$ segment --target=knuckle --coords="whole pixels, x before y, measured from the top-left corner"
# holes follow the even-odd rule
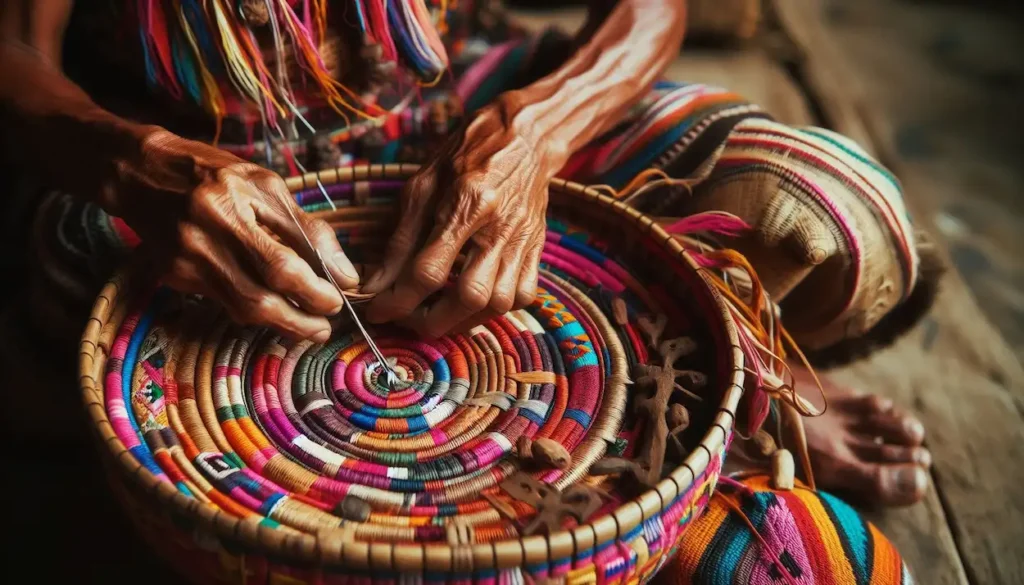
[[[521,288],[517,291],[513,305],[513,309],[521,309],[530,306],[536,298],[536,286],[531,286],[527,288]]]
[[[488,305],[491,296],[489,288],[482,282],[474,280],[470,280],[462,284],[459,288],[459,297],[461,304],[470,310],[475,312],[483,309]]]
[[[433,190],[435,183],[433,173],[428,170],[418,172],[407,183],[403,193],[407,198],[417,198]]]
[[[416,283],[423,288],[431,292],[436,291],[443,287],[447,279],[447,275],[443,268],[433,261],[419,262],[414,271],[413,277]]]
[[[250,324],[264,324],[269,322],[272,316],[277,314],[279,307],[278,301],[276,297],[267,293],[259,293],[247,300],[246,309],[250,316]]]
[[[275,290],[287,290],[293,288],[298,280],[301,278],[301,270],[298,264],[298,259],[282,251],[274,252],[268,259],[266,266],[265,277],[268,285]]]
[[[311,218],[307,215],[303,215],[307,230],[318,239],[324,239],[329,236],[334,236],[334,231],[327,222],[322,219],[316,218]]]
[[[203,239],[201,230],[193,224],[184,222],[178,224],[175,236],[175,243],[176,249],[180,254],[189,255],[196,254],[202,251],[204,247],[202,243]]]
[[[501,291],[499,292],[495,292],[490,301],[489,307],[499,314],[504,314],[511,310],[514,306],[515,302],[515,298],[506,292]]]

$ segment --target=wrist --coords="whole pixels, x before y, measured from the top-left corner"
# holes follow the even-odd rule
[[[550,168],[552,177],[564,166],[571,153],[570,148],[571,136],[566,136],[562,126],[549,122],[543,102],[544,98],[528,88],[506,92],[498,97],[497,104],[509,130],[515,135],[527,142],[539,158]]]
[[[147,153],[153,143],[169,132],[160,127],[135,123],[119,119],[106,119],[89,124],[94,144],[101,145],[96,151],[102,161],[97,166],[99,173],[95,195],[95,202],[112,215],[122,215],[124,194],[132,190],[130,183],[138,179],[146,167]]]

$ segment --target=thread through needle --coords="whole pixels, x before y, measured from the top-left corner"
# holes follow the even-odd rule
[[[384,370],[387,388],[391,390],[399,383],[397,376],[362,323],[353,306],[331,273],[319,250],[315,247],[299,221],[293,209],[290,201],[286,201],[285,206],[291,219],[303,237],[307,245],[316,256],[324,273],[332,285],[341,296],[344,305],[378,363],[378,367]]]

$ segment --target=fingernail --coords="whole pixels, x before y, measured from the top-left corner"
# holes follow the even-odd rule
[[[378,283],[381,279],[383,274],[383,269],[381,268],[373,272],[369,278],[364,282],[362,287],[362,291],[368,293],[372,293],[379,292],[374,288]]]
[[[338,252],[333,257],[334,264],[347,278],[358,282],[359,276],[353,264],[343,252]]]
[[[919,440],[924,438],[925,430],[922,422],[916,419],[911,419],[906,422],[906,427],[908,432],[912,438]]]
[[[915,450],[913,460],[924,467],[930,467],[932,463],[932,457],[930,453],[927,449],[920,448]]]
[[[922,468],[915,466],[905,466],[896,470],[896,484],[902,492],[916,494],[922,492],[927,486],[927,478]]]
[[[319,332],[312,337],[312,341],[322,344],[329,340],[332,331],[328,328]]]

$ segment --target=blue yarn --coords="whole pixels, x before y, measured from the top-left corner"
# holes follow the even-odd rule
[[[200,0],[181,0],[181,9],[190,28],[202,55],[206,66],[215,76],[223,76],[225,72],[222,54],[217,49],[210,31],[207,26],[206,16],[200,4]]]
[[[836,530],[842,533],[846,536],[844,544],[848,544],[845,551],[851,560],[851,566],[856,574],[857,583],[869,583],[872,568],[868,563],[869,539],[868,530],[859,514],[845,503],[831,495],[823,492],[818,493],[827,511],[833,517]]]
[[[171,45],[176,76],[179,81],[185,88],[187,92],[196,103],[201,103],[201,94],[200,83],[191,51],[180,42],[179,35],[175,35],[172,41]]]
[[[150,51],[150,47],[147,38],[146,33],[141,24],[139,31],[142,48],[147,80],[151,87],[156,87],[158,86],[156,69],[155,68]]]
[[[149,447],[143,437],[137,422],[132,415],[131,386],[134,375],[138,353],[153,321],[153,311],[151,307],[142,316],[129,341],[122,367],[122,396],[128,416],[128,420],[141,445],[128,449],[139,463],[155,475],[163,475],[163,471],[154,459]]]

